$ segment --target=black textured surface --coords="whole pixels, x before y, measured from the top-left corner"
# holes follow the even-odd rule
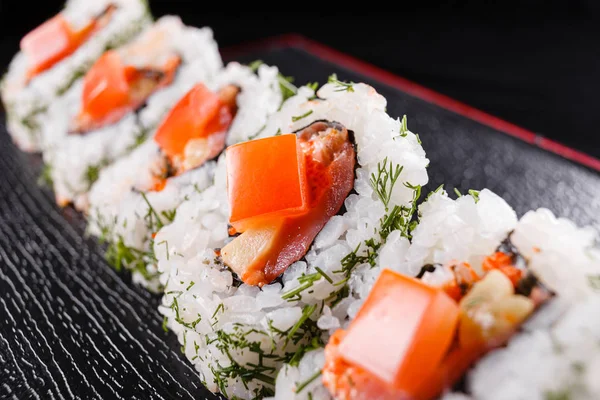
[[[128,277],[113,271],[103,260],[100,246],[84,237],[84,220],[70,209],[60,210],[53,204],[52,195],[38,186],[39,158],[22,154],[11,144],[5,131],[0,133],[0,398],[108,398],[196,398],[205,399],[208,394],[201,386],[192,369],[179,353],[179,347],[173,335],[162,331],[162,321],[156,309],[159,299],[132,285]],[[420,134],[431,162],[429,170],[432,190],[445,181],[447,189],[490,188],[505,198],[521,214],[528,209],[544,206],[581,224],[592,224],[598,229],[600,220],[600,177],[597,173],[469,120],[412,97],[339,66],[322,61],[299,49],[275,48],[241,56],[240,61],[260,59],[280,67],[284,74],[295,76],[298,83],[310,81],[324,82],[330,73],[337,72],[340,78],[370,83],[388,99],[388,112],[392,115],[408,114],[410,128]]]

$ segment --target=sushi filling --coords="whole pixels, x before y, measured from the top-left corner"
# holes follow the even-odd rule
[[[492,255],[484,259],[480,274],[467,263],[452,263],[448,265],[426,265],[422,269],[418,280],[385,269],[358,314],[347,330],[336,330],[325,350],[326,362],[323,371],[323,382],[335,399],[363,399],[375,397],[385,399],[403,398],[412,399],[429,399],[434,398],[457,382],[474,362],[490,350],[504,345],[533,311],[547,301],[553,294],[537,281],[532,272],[527,269],[525,260],[507,238]],[[376,332],[373,328],[375,322],[379,325]]]
[[[221,250],[223,262],[230,268],[247,284],[262,286],[271,282],[284,272],[290,265],[304,257],[314,239],[331,217],[338,213],[353,187],[354,180],[355,154],[348,130],[339,123],[318,121],[293,134],[261,139],[232,146],[227,149],[227,172],[228,192],[231,211],[230,223],[234,227],[231,233],[242,232]]]
[[[20,45],[21,49],[26,55],[30,65],[26,73],[26,83],[30,82],[34,77],[53,67],[57,63],[69,56],[88,40],[93,34],[106,26],[110,21],[117,8],[115,4],[110,4],[99,14],[78,30],[73,27],[60,13],[44,23],[29,33],[21,40]]]
[[[142,67],[138,67],[128,64],[122,55],[114,50],[110,50],[99,59],[85,76],[82,97],[82,107],[80,112],[72,122],[69,134],[82,134],[117,122],[131,111],[136,110],[144,104],[147,98],[157,90],[171,83],[181,62],[181,57],[177,55],[171,55],[160,65],[150,65]]]
[[[234,85],[228,85],[221,89],[217,93],[213,93],[202,84],[198,84],[185,95],[170,112],[159,128],[154,138],[160,149],[162,157],[156,166],[154,174],[156,182],[153,189],[160,190],[164,187],[168,178],[202,166],[206,161],[216,158],[225,148],[227,133],[237,113],[237,97],[240,92],[240,88]]]

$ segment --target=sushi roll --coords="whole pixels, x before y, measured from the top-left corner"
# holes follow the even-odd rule
[[[376,261],[378,250],[393,230],[407,231],[421,186],[427,183],[427,161],[418,136],[407,130],[406,121],[395,120],[385,112],[386,100],[369,85],[342,82],[333,77],[315,93],[314,86],[302,88],[273,115],[255,140],[228,147],[216,166],[213,184],[180,206],[173,222],[156,233],[154,248],[165,292],[160,309],[165,318],[165,325],[177,334],[185,354],[194,365],[205,386],[230,398],[256,399],[275,395],[277,374],[286,363],[295,367],[302,361],[323,365],[322,349],[333,322],[332,314],[345,319],[355,301],[354,281],[360,280]]]
[[[155,291],[159,288],[158,276],[152,251],[153,235],[161,228],[171,222],[180,203],[205,189],[213,179],[214,161],[224,149],[227,143],[231,144],[246,140],[257,133],[266,122],[268,116],[279,108],[282,99],[277,68],[261,65],[255,73],[251,68],[235,63],[231,63],[211,80],[196,84],[177,102],[152,135],[152,139],[147,141],[131,153],[103,170],[90,192],[89,231],[109,243],[108,256],[110,262],[117,268],[125,267],[134,271],[134,280]]]
[[[199,29],[185,26],[178,17],[168,16],[162,18],[127,45],[104,53],[84,77],[50,109],[52,116],[43,130],[44,161],[50,172],[57,202],[61,206],[74,202],[77,208],[86,210],[87,206],[87,193],[103,168],[132,150],[144,141],[177,99],[198,82],[212,79],[223,65],[210,28]]]
[[[69,0],[61,12],[26,35],[20,42],[20,52],[14,57],[2,82],[0,91],[7,114],[7,128],[15,143],[24,151],[40,151],[40,136],[42,127],[46,124],[49,115],[48,111],[51,105],[65,94],[105,50],[117,47],[129,41],[151,22],[151,16],[146,2],[142,0],[103,0],[97,1]]]
[[[432,195],[419,209],[419,225],[411,232],[412,242],[394,264],[378,264],[378,277],[355,315],[339,324],[344,326],[333,333],[324,351],[324,365],[314,386],[318,392],[323,384],[334,399],[433,399],[443,395],[449,399],[505,399],[542,399],[566,393],[569,398],[592,399],[600,394],[591,374],[598,371],[600,325],[588,317],[600,312],[600,298],[593,281],[600,273],[600,251],[594,247],[596,233],[587,228],[581,229],[543,209],[529,212],[517,221],[514,213],[504,201],[487,189],[452,201],[441,189]],[[464,392],[446,393],[465,375],[467,396]],[[282,375],[282,398],[297,387]],[[300,376],[301,370],[292,368],[292,373]]]

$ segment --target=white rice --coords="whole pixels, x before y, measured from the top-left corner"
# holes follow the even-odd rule
[[[144,218],[148,213],[149,202],[159,215],[163,212],[174,212],[178,205],[186,199],[203,190],[212,179],[213,162],[209,162],[207,167],[189,171],[178,177],[168,179],[166,188],[159,192],[148,191],[153,183],[152,173],[154,164],[160,161],[159,149],[154,140],[148,140],[141,146],[102,171],[99,178],[90,191],[89,232],[113,244],[119,243],[137,254],[147,253],[151,250],[152,236],[160,227],[155,224],[148,224]],[[261,65],[255,75],[249,67],[235,63],[231,63],[213,79],[205,82],[208,88],[215,91],[230,84],[240,87],[241,91],[237,98],[238,111],[228,131],[227,142],[232,143],[246,140],[261,129],[270,114],[274,113],[282,102],[282,96],[278,81],[278,68]],[[151,289],[158,289],[158,280],[154,279],[156,268],[151,259],[147,259],[147,268],[143,264],[131,263],[124,267],[135,268],[134,279]],[[161,225],[169,224],[169,219],[163,216]],[[147,192],[145,199],[139,192]],[[175,104],[177,99],[170,103]]]
[[[79,111],[82,86],[81,80],[62,98],[50,107],[51,119],[46,125],[43,132],[44,148],[44,161],[50,168],[56,197],[59,204],[74,202],[79,209],[87,209],[87,192],[101,169],[129,152],[147,137],[147,132],[152,131],[175,102],[192,87],[195,82],[207,81],[213,78],[223,65],[212,32],[209,28],[198,29],[184,26],[178,17],[168,16],[160,19],[131,45],[147,41],[147,37],[158,31],[165,32],[165,41],[161,52],[155,49],[159,58],[175,52],[182,57],[182,63],[172,83],[165,88],[157,91],[148,99],[146,107],[137,113],[131,113],[116,123],[97,130],[81,134],[68,135],[68,125]],[[145,58],[152,55],[143,53],[140,60],[128,59],[134,65],[143,64]],[[129,52],[129,46],[118,50],[122,52]]]
[[[26,84],[26,72],[28,68],[28,61],[26,55],[20,52],[14,57],[2,82],[1,93],[7,112],[7,124],[8,130],[16,144],[24,151],[37,151],[41,149],[40,134],[50,115],[48,110],[51,105],[64,95],[69,88],[93,63],[108,47],[116,47],[129,41],[152,21],[145,0],[100,0],[96,1],[72,0],[65,5],[62,15],[73,27],[79,27],[101,13],[111,3],[118,7],[105,27],[93,35],[72,54],[59,62],[50,69],[33,78],[30,83]]]
[[[600,386],[597,381],[600,374],[600,293],[599,289],[600,265],[600,252],[595,246],[597,235],[592,228],[578,228],[569,220],[556,218],[547,208],[525,213],[517,225],[510,239],[522,255],[529,259],[529,267],[543,283],[557,294],[557,299],[540,310],[525,327],[525,332],[516,335],[506,348],[491,353],[478,363],[468,377],[468,389],[472,394],[473,399],[492,400],[509,398],[533,400],[558,399],[600,399]]]
[[[356,171],[355,191],[345,201],[346,213],[333,217],[316,239],[304,260],[296,262],[284,273],[281,281],[260,288],[242,284],[238,287],[234,286],[232,273],[222,265],[213,249],[223,247],[229,240],[227,234],[228,212],[224,156],[220,159],[215,172],[214,184],[179,207],[174,222],[158,232],[156,239],[155,252],[162,281],[166,287],[160,310],[165,316],[167,325],[177,334],[187,356],[199,372],[201,378],[210,390],[224,392],[228,397],[253,398],[273,393],[274,386],[259,379],[243,379],[228,374],[228,367],[252,369],[272,379],[281,368],[276,384],[278,398],[303,398],[328,396],[318,378],[294,396],[301,379],[307,379],[319,371],[323,363],[322,349],[307,354],[297,366],[283,366],[283,361],[271,357],[288,357],[312,339],[325,341],[328,335],[355,313],[365,293],[364,287],[376,278],[379,269],[362,262],[349,272],[348,290],[331,310],[328,306],[333,299],[326,299],[344,285],[335,286],[322,276],[316,278],[309,290],[303,290],[296,299],[289,299],[290,293],[301,285],[297,279],[306,274],[316,275],[318,266],[334,284],[346,279],[345,273],[333,272],[342,269],[342,259],[355,249],[358,256],[364,256],[367,248],[365,241],[371,239],[377,244],[382,240],[378,235],[382,218],[386,213],[383,203],[378,199],[369,183],[370,173],[377,173],[379,165],[387,156],[387,161],[404,167],[399,181],[392,192],[389,207],[400,205],[410,208],[414,191],[401,184],[423,185],[427,183],[426,165],[428,161],[416,135],[408,131],[404,136],[399,135],[400,121],[390,118],[385,112],[386,100],[372,88],[363,84],[354,84],[351,92],[336,84],[326,84],[317,94],[325,101],[311,100],[313,91],[305,87],[285,103],[280,111],[272,116],[260,136],[265,137],[281,132],[293,132],[317,120],[337,121],[354,132],[359,165]],[[301,337],[296,342],[285,339],[294,328]],[[264,353],[263,368],[256,367],[259,352]],[[247,342],[241,344],[234,339],[245,335]],[[168,243],[168,247],[158,246],[158,242]]]
[[[391,267],[401,272],[415,275],[421,266],[430,263],[446,264],[453,261],[468,262],[480,273],[482,258],[492,254],[500,243],[510,234],[511,242],[528,261],[528,266],[543,283],[557,295],[532,316],[522,327],[523,333],[517,334],[505,349],[495,350],[478,363],[468,377],[467,390],[470,396],[459,393],[447,393],[443,399],[498,400],[502,399],[529,400],[564,399],[595,399],[600,397],[600,388],[597,382],[600,365],[600,294],[593,277],[600,277],[600,254],[595,245],[597,235],[592,228],[578,228],[569,220],[557,218],[546,208],[528,212],[517,222],[514,212],[503,200],[488,190],[481,190],[477,204],[472,196],[463,196],[456,200],[450,199],[445,192],[434,193],[419,209],[421,218],[413,234],[412,243],[405,252],[405,261],[393,263],[390,256]],[[438,267],[434,273],[425,273],[422,280],[438,285],[448,279],[450,273]],[[381,252],[380,262],[385,254],[385,246]]]

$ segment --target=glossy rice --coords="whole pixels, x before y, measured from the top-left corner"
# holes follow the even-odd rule
[[[150,139],[127,156],[122,158],[102,171],[99,178],[90,191],[89,198],[89,232],[97,236],[101,236],[113,246],[120,245],[128,248],[143,259],[128,263],[123,266],[134,270],[134,280],[153,290],[157,290],[160,286],[155,264],[150,251],[153,242],[161,244],[161,240],[153,241],[152,235],[163,226],[169,224],[179,205],[195,198],[195,194],[203,191],[213,180],[214,162],[210,161],[203,166],[168,179],[166,187],[158,192],[149,190],[154,182],[153,174],[154,166],[162,157],[155,141]],[[282,95],[279,84],[277,68],[261,65],[256,74],[248,67],[235,63],[230,63],[212,79],[204,81],[205,85],[214,92],[232,83],[241,89],[237,99],[238,111],[228,131],[227,142],[231,144],[247,140],[251,136],[257,133],[266,122],[268,116],[277,110],[282,101]],[[175,104],[178,99],[174,99],[170,104]]]
[[[80,26],[90,19],[98,15],[110,4],[116,5],[117,8],[109,23],[85,42],[72,54],[59,62],[50,69],[35,77],[26,85],[25,80],[28,63],[26,55],[20,51],[12,60],[7,73],[3,79],[0,92],[7,112],[7,128],[17,146],[26,151],[42,151],[42,131],[57,110],[51,106],[61,99],[107,48],[117,47],[128,42],[152,22],[145,0],[100,0],[96,1],[72,0],[66,3],[62,15],[75,27]],[[61,115],[69,110],[61,109]]]
[[[78,209],[87,209],[88,203],[87,193],[103,168],[131,151],[148,137],[171,107],[173,103],[189,90],[195,82],[211,80],[223,66],[212,31],[208,28],[199,28],[186,27],[178,17],[167,16],[161,18],[136,40],[143,42],[146,36],[158,31],[164,35],[166,48],[179,54],[182,58],[182,62],[172,83],[164,88],[157,91],[148,98],[147,105],[137,112],[131,112],[116,123],[82,134],[68,134],[69,125],[80,109],[82,86],[81,80],[58,102],[51,107],[52,119],[47,123],[43,132],[44,148],[44,161],[50,169],[56,198],[59,204],[75,203]]]
[[[324,360],[321,350],[309,351],[326,341],[329,334],[356,312],[364,293],[364,289],[377,277],[369,263],[362,263],[347,273],[339,272],[343,261],[351,252],[364,257],[368,248],[365,242],[371,239],[381,241],[377,234],[386,209],[371,187],[369,178],[384,162],[403,167],[400,180],[414,186],[427,184],[426,168],[428,161],[416,135],[408,131],[400,135],[401,121],[391,117],[385,112],[386,100],[371,87],[364,84],[353,84],[350,90],[336,82],[324,86],[317,92],[319,99],[313,99],[314,91],[305,87],[283,105],[280,111],[271,117],[259,137],[296,131],[318,120],[337,121],[353,132],[358,158],[354,190],[345,201],[345,212],[333,217],[317,237],[305,257],[288,268],[280,279],[261,288],[237,283],[232,272],[224,267],[217,253],[230,239],[227,231],[229,208],[227,198],[225,160],[223,155],[216,166],[213,185],[191,197],[179,207],[174,222],[157,233],[154,246],[165,294],[160,309],[167,325],[177,334],[186,354],[209,389],[229,397],[250,398],[274,396],[276,390],[279,398],[294,398],[294,385],[318,372]],[[410,207],[415,191],[400,183],[394,187],[389,206],[399,205]],[[296,398],[319,398],[327,394],[317,379],[297,394]],[[307,275],[313,277],[310,290],[298,291]],[[248,371],[244,378],[230,373],[232,369]]]

